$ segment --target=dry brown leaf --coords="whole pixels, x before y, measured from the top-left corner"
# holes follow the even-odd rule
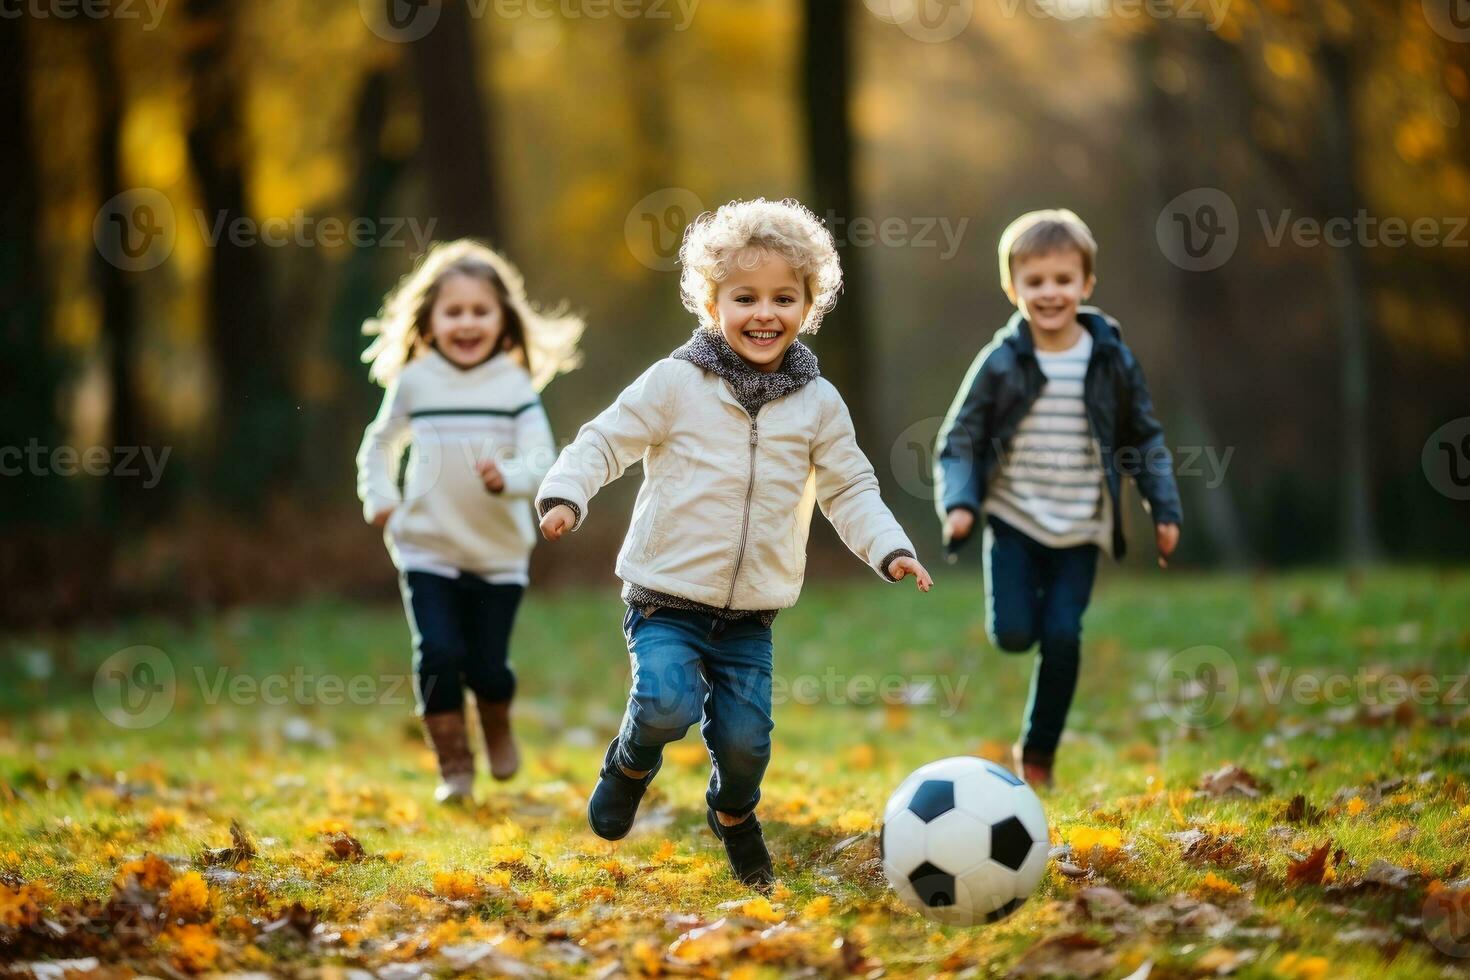
[[[360,842],[348,833],[342,831],[330,835],[327,840],[327,858],[334,860],[359,860],[365,856],[365,852]]]
[[[218,848],[207,848],[202,851],[198,859],[201,864],[208,866],[220,866],[231,868],[256,856],[257,852],[253,843],[238,821],[231,820],[230,831],[232,842],[230,846]]]
[[[1289,823],[1305,823],[1309,825],[1318,825],[1323,818],[1322,811],[1308,802],[1303,794],[1297,794],[1288,803],[1281,814],[1281,818]]]
[[[1118,955],[1102,949],[1098,940],[1080,933],[1071,933],[1049,938],[1033,947],[1015,964],[1007,975],[1012,978],[1055,976],[1071,976],[1089,980],[1110,970],[1117,964]]]
[[[1329,838],[1321,847],[1314,850],[1306,857],[1300,861],[1291,862],[1287,871],[1287,882],[1294,885],[1316,885],[1321,884],[1326,871],[1327,858],[1332,846],[1332,842]]]
[[[1203,777],[1199,788],[1208,795],[1218,797],[1234,794],[1254,798],[1261,796],[1269,787],[1243,768],[1228,763],[1220,769]]]

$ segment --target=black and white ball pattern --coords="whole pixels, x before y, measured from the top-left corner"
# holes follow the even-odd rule
[[[912,773],[888,799],[880,841],[884,870],[892,887],[905,903],[930,918],[951,925],[971,925],[998,921],[1012,913],[1032,894],[1046,870],[1049,849],[1048,824],[1038,797],[1022,780],[1003,767],[978,757],[960,756],[929,763]]]

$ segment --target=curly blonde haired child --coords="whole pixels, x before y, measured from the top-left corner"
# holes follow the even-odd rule
[[[796,201],[734,201],[699,217],[685,232],[681,294],[700,324],[689,341],[641,375],[563,451],[537,493],[543,535],[553,542],[586,520],[590,498],[637,460],[644,464],[644,480],[616,567],[628,608],[622,624],[632,663],[633,683],[620,732],[610,743],[587,811],[592,830],[608,840],[627,834],[642,796],[661,764],[663,747],[699,722],[712,761],[706,822],[724,846],[735,876],[752,887],[768,888],[775,876],[755,810],[771,747],[772,622],[778,610],[794,605],[802,585],[812,509],[818,503],[849,548],[889,582],[913,575],[924,592],[932,585],[906,534],[883,503],[874,470],[857,445],[848,411],[836,389],[819,375],[816,357],[796,336],[815,330],[841,289],[841,271],[832,237],[812,213]]]

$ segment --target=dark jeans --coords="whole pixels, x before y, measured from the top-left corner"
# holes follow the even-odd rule
[[[1088,605],[1096,571],[1099,548],[1092,544],[1063,548],[1049,548],[993,516],[986,516],[985,567],[988,634],[995,645],[1004,651],[1021,654],[1039,642],[1039,657],[1033,677],[1022,744],[1024,754],[1039,760],[1050,760],[1059,742],[1078,681],[1082,617]]]
[[[705,799],[711,808],[737,817],[753,811],[760,797],[760,785],[770,757],[772,723],[772,632],[754,617],[729,623],[697,612],[660,607],[649,617],[630,607],[622,621],[632,664],[633,684],[619,736],[616,762],[629,771],[651,770],[659,761],[665,744],[682,738],[697,721],[711,758],[712,772]]]
[[[399,579],[412,636],[414,653],[415,687],[420,715],[461,710],[464,701],[463,688],[467,686],[481,703],[510,702],[515,694],[515,677],[508,665],[508,641],[524,587],[519,585],[492,585],[469,573],[455,579],[420,571],[409,571]]]

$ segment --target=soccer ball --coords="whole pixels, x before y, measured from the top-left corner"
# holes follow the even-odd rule
[[[1040,801],[1025,782],[1000,765],[975,757],[960,756],[929,763],[912,773],[888,799],[880,839],[883,868],[892,887],[907,905],[941,923],[966,926],[999,921],[1015,911],[1036,888],[1046,869],[1049,851],[1048,823]]]

